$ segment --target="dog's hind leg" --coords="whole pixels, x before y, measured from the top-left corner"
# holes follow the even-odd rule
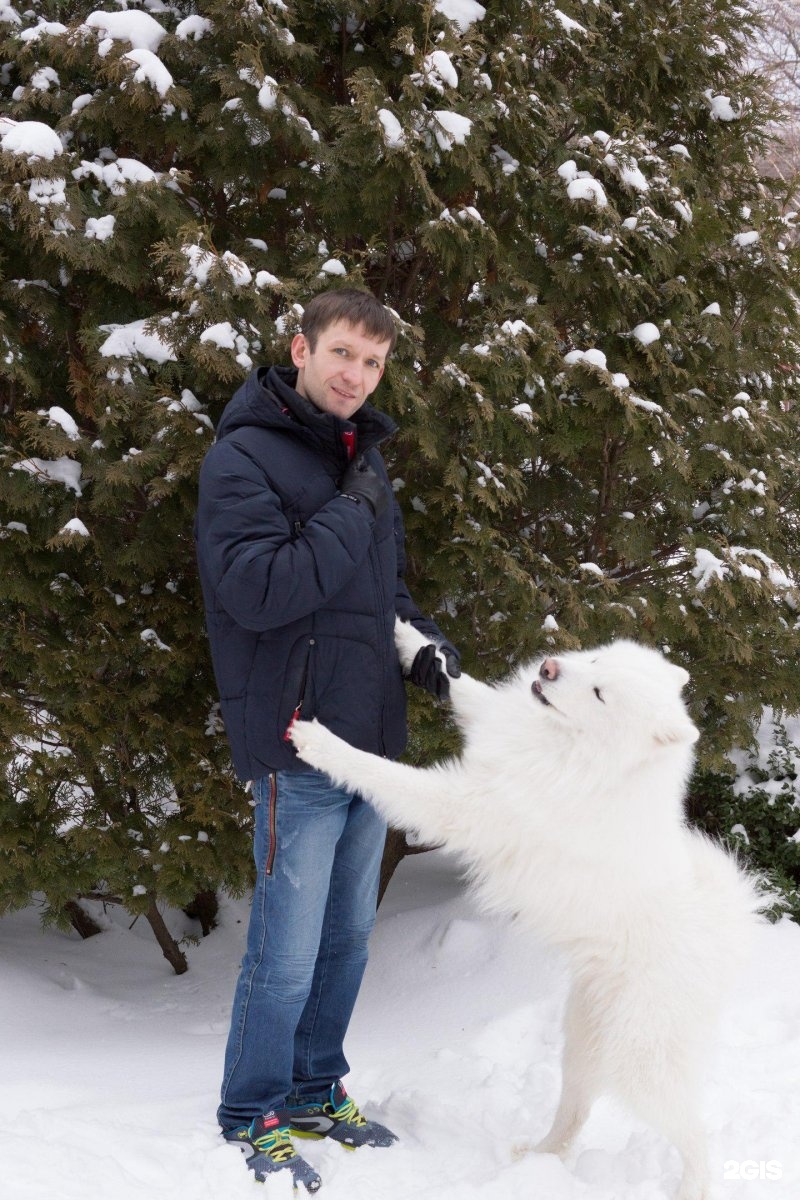
[[[708,1151],[705,1133],[701,1121],[692,1121],[692,1113],[687,1113],[681,1127],[668,1134],[682,1156],[684,1169],[682,1179],[675,1200],[711,1200],[708,1160]]]
[[[568,1153],[574,1140],[587,1120],[593,1103],[602,1090],[602,1046],[592,1037],[593,1023],[591,1009],[581,984],[576,982],[568,999],[564,1022],[565,1043],[562,1059],[562,1088],[558,1107],[550,1132],[534,1147],[537,1152],[554,1154],[563,1157]]]
[[[684,1045],[666,1039],[660,1043],[652,1041],[646,1062],[640,1058],[636,1073],[629,1070],[625,1098],[634,1110],[679,1151],[683,1161],[683,1175],[675,1200],[710,1200],[711,1190],[710,1186],[707,1139],[703,1120],[698,1109],[698,1062],[702,1060],[703,1047],[695,1040],[685,1040]]]
[[[711,1195],[709,1171],[707,1139],[703,1121],[697,1109],[693,1090],[680,1088],[676,1091],[670,1089],[649,1105],[638,1108],[640,1112],[654,1128],[676,1147],[683,1161],[683,1174],[676,1196],[676,1200],[710,1200]]]

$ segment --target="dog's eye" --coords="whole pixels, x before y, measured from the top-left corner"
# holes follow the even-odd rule
[[[601,702],[605,703],[601,694],[599,687],[594,687],[593,690],[595,695]]]

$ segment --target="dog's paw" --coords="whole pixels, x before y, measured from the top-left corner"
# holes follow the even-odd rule
[[[295,721],[287,733],[301,759],[317,769],[327,771],[336,756],[336,750],[339,739],[317,720],[310,721]]]
[[[395,643],[403,671],[409,671],[419,650],[430,643],[430,639],[426,637],[411,624],[396,618],[394,631]]]

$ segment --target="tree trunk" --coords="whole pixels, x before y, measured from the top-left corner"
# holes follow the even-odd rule
[[[191,918],[199,921],[201,925],[203,938],[207,936],[216,926],[216,920],[219,908],[216,892],[208,889],[197,893],[190,903],[183,909],[184,913]]]
[[[67,914],[73,927],[84,940],[102,932],[101,927],[97,924],[89,913],[84,910],[77,900],[70,900],[64,906],[64,910]]]
[[[161,914],[157,909],[155,896],[150,894],[148,908],[145,915],[162,950],[164,956],[173,968],[176,974],[180,975],[188,971],[188,964],[185,956],[172,936],[169,932]]]
[[[397,867],[405,856],[429,851],[436,847],[428,845],[409,844],[404,832],[390,827],[387,833],[387,838],[381,865],[378,899],[378,905],[380,905],[387,887]]]

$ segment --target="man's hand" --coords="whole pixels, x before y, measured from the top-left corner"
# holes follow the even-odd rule
[[[461,672],[458,656],[452,648],[448,647],[437,648],[434,644],[429,643],[418,651],[411,666],[408,677],[412,682],[428,691],[439,699],[448,699],[450,690],[449,677],[458,678]],[[445,670],[442,669],[442,659],[444,659]]]
[[[340,492],[355,501],[366,504],[376,519],[387,508],[389,501],[389,495],[385,480],[368,464],[363,456],[359,456],[348,467],[341,481]]]

